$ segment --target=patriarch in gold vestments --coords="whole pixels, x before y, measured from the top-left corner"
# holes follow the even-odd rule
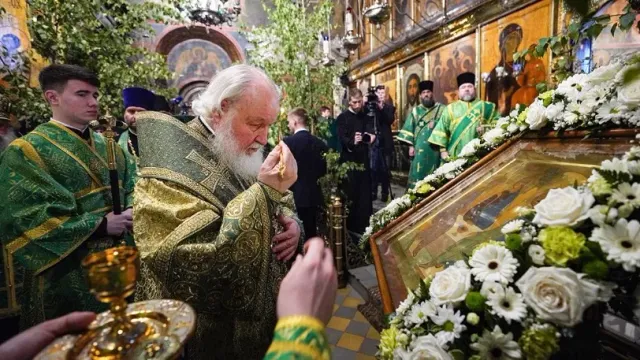
[[[297,164],[287,146],[281,142],[263,161],[262,148],[267,142],[268,128],[276,119],[279,112],[279,95],[277,87],[261,70],[247,65],[236,65],[219,72],[192,107],[198,117],[185,125],[169,115],[156,112],[142,112],[137,115],[140,153],[134,212],[134,229],[142,260],[142,272],[136,299],[170,298],[181,300],[190,304],[198,314],[196,334],[186,347],[188,359],[257,359],[263,357],[272,339],[276,318],[276,301],[279,284],[287,271],[289,262],[301,249],[301,225],[296,217],[292,194],[287,190],[297,179]]]

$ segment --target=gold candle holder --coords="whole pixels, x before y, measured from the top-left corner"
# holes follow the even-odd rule
[[[189,305],[175,300],[152,300],[130,304],[126,304],[126,298],[134,293],[136,282],[139,275],[140,261],[138,251],[133,247],[121,246],[88,255],[82,262],[91,292],[99,301],[110,304],[110,310],[99,315],[84,335],[67,335],[56,340],[40,353],[35,359],[40,360],[86,359],[95,360],[154,359],[177,359],[184,344],[192,334],[195,327],[195,313]]]

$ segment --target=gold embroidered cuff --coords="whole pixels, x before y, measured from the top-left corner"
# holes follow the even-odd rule
[[[283,193],[281,193],[275,189],[261,182],[259,182],[260,185],[265,192],[268,198],[273,201],[278,203],[281,202],[282,198],[287,194],[287,192]]]
[[[304,327],[318,331],[323,331],[325,328],[324,324],[316,318],[310,316],[300,315],[294,316],[289,316],[281,318],[278,322],[275,329],[276,331],[283,328],[298,327]]]

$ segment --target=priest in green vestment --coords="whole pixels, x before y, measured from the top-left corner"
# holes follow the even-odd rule
[[[262,147],[267,143],[268,129],[279,113],[279,93],[275,84],[259,69],[246,65],[235,65],[217,73],[207,88],[194,103],[193,110],[199,116],[186,124],[168,115],[157,112],[142,112],[136,117],[140,144],[139,178],[136,184],[134,210],[134,229],[142,263],[141,280],[138,284],[136,299],[172,298],[188,302],[198,314],[198,322],[194,338],[186,345],[188,359],[258,359],[264,356],[272,339],[276,318],[276,298],[280,282],[287,271],[289,262],[301,251],[302,227],[296,216],[292,193],[288,189],[297,179],[297,163],[285,143],[278,144],[263,163]]]
[[[459,90],[459,100],[452,103],[447,106],[439,121],[429,139],[429,142],[439,147],[442,159],[458,156],[464,146],[471,140],[479,137],[483,132],[483,125],[489,125],[499,119],[500,115],[495,104],[481,100],[477,100],[475,82],[476,81],[475,74],[469,72],[458,75],[457,79]]]
[[[126,151],[136,159],[138,158],[139,154],[138,136],[136,130],[136,113],[143,111],[149,111],[154,110],[154,104],[156,100],[156,95],[152,92],[144,88],[138,87],[132,87],[126,88],[122,91],[122,96],[125,109],[124,119],[129,128],[121,134],[118,140],[118,143],[122,149]]]
[[[87,255],[119,244],[124,233],[132,227],[131,209],[116,215],[112,212],[112,199],[105,138],[88,128],[88,123],[98,117],[98,79],[93,73],[81,67],[70,65],[52,65],[42,70],[39,79],[44,95],[52,110],[52,119],[36,128],[27,135],[12,142],[0,158],[0,234],[3,258],[2,295],[3,314],[20,311],[22,328],[74,311],[102,311],[108,309],[89,292],[81,264],[82,259]],[[121,203],[125,209],[132,206],[134,164],[127,154],[116,147]]]
[[[435,146],[428,141],[431,134],[445,108],[442,104],[435,102],[434,98],[433,89],[434,83],[431,81],[421,81],[419,85],[421,104],[415,107],[407,117],[402,128],[397,136],[398,140],[409,145],[409,156],[413,157],[408,179],[408,189],[412,189],[417,181],[421,180],[435,170],[440,164],[440,155],[439,148]]]

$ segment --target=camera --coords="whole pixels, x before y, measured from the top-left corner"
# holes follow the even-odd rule
[[[362,143],[367,144],[367,145],[371,144],[371,137],[370,135],[365,133],[366,134],[362,134]]]
[[[370,88],[369,86],[366,96],[366,101],[367,115],[370,116],[374,116],[379,101],[376,92],[376,87],[372,86]]]

